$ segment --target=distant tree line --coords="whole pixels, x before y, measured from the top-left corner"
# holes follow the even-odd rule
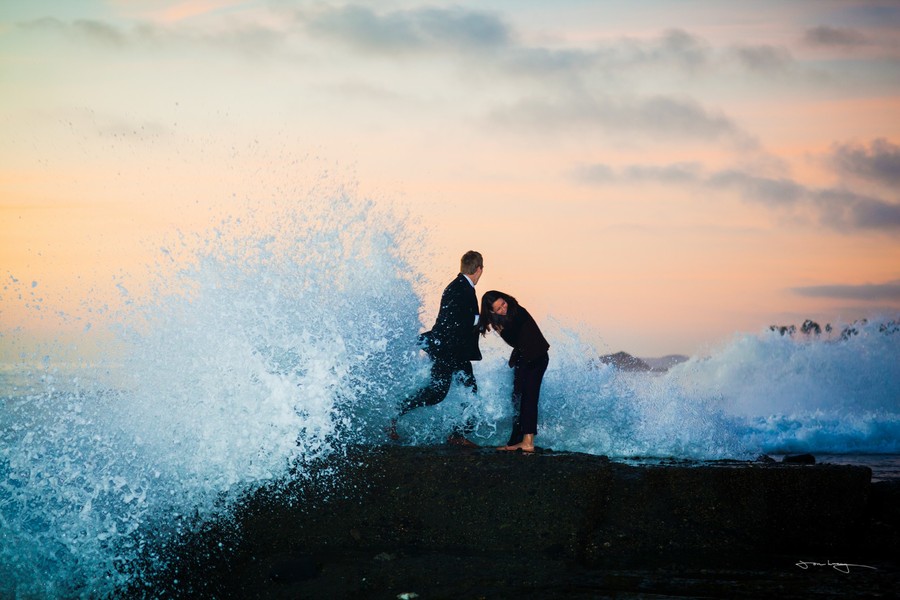
[[[771,325],[769,329],[782,335],[793,337],[798,331],[805,336],[820,336],[824,329],[816,322],[810,319],[806,319],[799,328],[795,325]],[[863,319],[852,322],[852,324],[846,326],[841,330],[840,339],[845,340],[859,334],[859,329],[868,323],[868,319]],[[879,325],[879,332],[885,334],[892,334],[900,331],[900,324],[896,321],[892,320]],[[831,324],[827,323],[824,328],[825,333],[829,335],[833,332],[833,328]]]

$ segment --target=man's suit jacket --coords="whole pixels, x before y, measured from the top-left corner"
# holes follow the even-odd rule
[[[474,288],[461,272],[445,289],[442,295],[440,309],[428,340],[428,350],[433,358],[453,361],[468,360],[481,360],[482,356],[478,344],[478,331],[475,323],[476,317],[479,313],[477,297]]]

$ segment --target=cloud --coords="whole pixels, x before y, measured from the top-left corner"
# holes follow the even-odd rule
[[[795,293],[807,297],[849,300],[900,302],[900,279],[888,282],[876,284],[848,285],[840,284],[798,287],[791,289]]]
[[[574,179],[583,183],[593,184],[612,183],[618,179],[616,172],[610,166],[600,163],[589,165],[582,165],[573,170]]]
[[[834,145],[830,159],[832,164],[843,174],[870,180],[891,186],[897,186],[900,182],[900,147],[883,138],[879,138],[871,142],[868,148],[862,145],[850,144]]]
[[[895,204],[876,198],[859,194],[840,188],[829,188],[810,192],[815,204],[820,210],[825,223],[837,229],[846,228],[900,230],[900,204]]]
[[[451,49],[465,53],[505,45],[509,42],[510,31],[506,24],[492,14],[455,8],[426,8],[413,10],[378,13],[367,7],[351,5],[321,12],[310,17],[301,16],[305,21],[306,28],[314,34],[338,39],[372,52],[388,53],[423,51],[437,49]]]
[[[618,55],[626,59],[630,64],[648,63],[679,66],[690,71],[702,68],[710,63],[712,55],[711,47],[705,40],[686,31],[679,29],[671,29],[664,32],[659,38],[646,41],[634,41],[626,40],[611,47],[614,51],[605,55]]]
[[[451,52],[463,56],[476,58],[479,66],[496,68],[500,72],[537,77],[551,76],[577,78],[599,74],[626,79],[638,69],[664,69],[670,72],[698,74],[738,65],[753,72],[782,71],[794,61],[789,52],[779,47],[745,45],[717,50],[703,38],[682,29],[669,29],[654,37],[600,40],[586,48],[555,48],[522,44],[511,25],[494,13],[458,8],[433,8],[379,12],[364,5],[352,5],[315,11],[296,11],[296,22],[312,35],[376,54]]]
[[[236,7],[246,3],[246,0],[183,0],[173,5],[162,8],[155,14],[155,18],[161,21],[168,23],[180,21],[214,13],[221,10]]]
[[[878,230],[889,232],[900,232],[900,205],[881,199],[856,193],[839,187],[823,188],[811,188],[787,178],[769,178],[736,171],[723,171],[711,175],[705,182],[715,188],[732,187],[747,201],[773,206],[791,206],[803,204],[810,206],[818,216],[821,222],[837,231]]]
[[[691,162],[666,165],[628,165],[619,174],[610,166],[601,163],[583,166],[575,169],[573,173],[575,179],[584,183],[611,183],[615,182],[648,183],[674,183],[687,184],[696,183],[700,177],[700,164]]]
[[[588,184],[633,183],[661,183],[675,185],[698,186],[715,191],[729,190],[735,192],[744,201],[780,209],[810,207],[822,223],[837,231],[881,231],[893,233],[900,231],[900,204],[837,187],[825,188],[811,188],[790,178],[765,176],[737,169],[726,169],[704,174],[699,164],[690,162],[665,165],[629,165],[618,170],[602,163],[581,166],[573,170],[572,175],[575,180]]]
[[[61,33],[65,35],[107,47],[122,47],[127,43],[128,37],[118,29],[102,21],[90,20],[78,20],[70,22],[64,22],[52,17],[47,17],[19,24],[22,29],[29,31]]]
[[[607,77],[626,79],[634,74],[642,74],[645,70],[662,69],[669,73],[683,73],[694,75],[710,72],[722,65],[731,64],[729,60],[720,61],[719,53],[703,38],[681,29],[671,29],[651,38],[625,38],[613,40],[599,40],[588,48],[550,48],[514,45],[514,36],[509,36],[510,44],[499,65],[515,72],[544,76],[551,74],[576,76],[600,73]],[[721,57],[730,58],[729,51],[721,52]]]
[[[448,52],[462,56],[510,45],[511,31],[505,23],[493,14],[457,8],[430,8],[378,13],[367,7],[351,5],[314,11],[296,11],[286,20],[282,15],[255,22],[251,17],[221,21],[218,27],[205,29],[196,23],[189,28],[179,22],[185,18],[210,13],[235,4],[230,0],[220,0],[216,2],[185,3],[172,8],[189,12],[160,15],[163,22],[135,21],[131,27],[123,28],[99,21],[64,21],[54,18],[45,18],[20,24],[23,29],[61,34],[83,41],[105,46],[150,45],[155,48],[165,48],[167,44],[198,43],[258,56],[305,33],[315,37],[336,40],[365,51],[366,55],[435,52]]]
[[[653,39],[625,39],[597,44],[591,49],[530,46],[519,43],[512,27],[495,14],[459,8],[433,8],[386,12],[378,12],[362,5],[349,5],[316,12],[297,12],[297,21],[311,33],[376,53],[416,52],[449,50],[464,54],[491,49],[494,54],[479,54],[478,60],[505,69],[538,75],[557,74],[577,74],[592,68],[609,71],[644,65],[675,66],[691,70],[701,67],[709,62],[712,51],[704,40],[685,31],[672,29]]]
[[[587,133],[598,130],[631,134],[642,133],[649,135],[707,140],[729,138],[749,144],[749,138],[725,115],[705,108],[694,100],[660,95],[641,98],[596,98],[583,95],[576,97],[548,99],[528,98],[511,105],[495,109],[489,117],[493,122],[508,126],[534,128],[542,131],[555,130],[574,130]]]
[[[667,184],[672,183],[689,183],[696,182],[699,176],[700,170],[700,164],[692,162],[686,162],[660,166],[653,165],[649,166],[645,165],[632,165],[626,168],[625,172],[625,176],[630,179],[636,181],[653,181]]]
[[[660,38],[645,40],[624,40],[608,45],[597,53],[608,70],[642,66],[672,68],[679,68],[693,75],[715,75],[724,70],[731,70],[736,65],[744,70],[760,74],[785,71],[794,64],[793,56],[787,48],[766,44],[755,45],[738,43],[720,48],[714,47],[704,39],[685,30],[674,29],[664,32]]]
[[[724,170],[713,174],[706,180],[706,185],[716,188],[730,188],[736,190],[746,199],[752,201],[774,206],[795,204],[805,196],[806,189],[792,180],[785,178],[775,178],[756,175],[737,170]]]
[[[367,4],[349,4],[337,7],[325,4],[286,12],[243,12],[239,18],[218,19],[218,27],[206,29],[194,18],[189,29],[180,23],[182,17],[218,13],[240,2],[233,0],[189,0],[159,14],[156,22],[135,22],[128,29],[97,21],[64,22],[54,18],[31,22],[29,27],[65,32],[100,44],[152,44],[154,48],[165,48],[167,44],[202,43],[251,55],[266,54],[279,47],[288,48],[291,42],[316,40],[340,44],[363,52],[363,57],[405,55],[409,56],[442,54],[463,60],[482,69],[492,69],[503,76],[529,77],[544,86],[548,76],[561,78],[574,87],[587,88],[600,77],[626,80],[644,74],[646,70],[659,70],[665,74],[714,75],[721,69],[731,70],[736,66],[755,73],[785,70],[793,61],[788,51],[774,46],[738,45],[717,49],[704,39],[683,29],[670,29],[651,37],[601,40],[579,47],[554,47],[523,44],[513,27],[496,13],[457,7],[437,7],[387,11],[374,9]]]
[[[541,78],[549,76],[577,76],[595,67],[598,63],[597,52],[579,49],[554,49],[539,47],[523,47],[511,49],[501,61],[499,66],[514,74]]]
[[[762,72],[777,72],[786,70],[793,64],[793,57],[786,48],[769,45],[739,45],[732,48],[732,54],[739,63],[751,71]]]
[[[820,26],[806,30],[802,40],[807,44],[813,46],[852,48],[868,44],[867,37],[855,29],[845,28],[839,28],[824,26]]]
[[[665,133],[692,134],[702,137],[715,137],[735,134],[738,130],[735,124],[721,113],[704,108],[698,102],[688,99],[680,99],[664,96],[655,96],[639,101],[632,111],[619,106],[618,115],[639,127],[647,127],[654,131]]]
[[[863,199],[852,205],[851,212],[855,223],[859,228],[900,230],[900,205],[895,204],[872,198],[873,199]]]
[[[284,41],[284,33],[271,28],[247,22],[237,22],[214,32],[205,32],[195,29],[185,29],[176,24],[157,24],[145,21],[137,22],[127,28],[114,26],[102,21],[90,20],[62,21],[55,18],[44,18],[18,24],[21,29],[33,32],[61,35],[73,40],[94,46],[101,50],[133,48],[149,48],[156,51],[177,50],[186,46],[206,46],[254,57],[269,54]]]
[[[842,22],[853,23],[863,27],[887,28],[900,26],[900,7],[896,3],[884,2],[862,2],[858,3],[850,3],[842,10],[838,14]]]

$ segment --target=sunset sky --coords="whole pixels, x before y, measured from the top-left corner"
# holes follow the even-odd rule
[[[47,314],[78,311],[90,297],[115,297],[116,283],[153,260],[166,233],[207,229],[249,197],[302,196],[322,183],[408,211],[426,240],[416,266],[436,284],[423,290],[426,313],[433,316],[440,288],[456,274],[460,254],[474,248],[485,254],[486,269],[478,290],[499,289],[515,295],[542,323],[549,317],[597,337],[603,350],[646,356],[704,352],[740,332],[758,333],[772,324],[847,322],[866,316],[900,317],[900,3],[885,0],[697,1],[486,0],[481,2],[240,0],[6,0],[0,4],[0,305],[0,344],[56,326]]]

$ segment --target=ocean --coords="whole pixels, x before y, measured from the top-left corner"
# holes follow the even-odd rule
[[[204,235],[176,235],[161,246],[146,292],[134,293],[126,277],[116,283],[123,300],[115,309],[83,300],[83,311],[65,323],[78,331],[0,366],[0,598],[67,598],[112,596],[161,566],[169,546],[217,516],[226,515],[244,493],[302,472],[302,465],[354,445],[381,445],[399,400],[426,382],[429,359],[417,349],[422,278],[407,261],[421,244],[399,218],[368,203],[346,200],[311,211],[298,208],[263,226],[251,217],[224,221]],[[551,317],[539,323],[551,344],[551,361],[542,388],[538,445],[555,450],[605,455],[619,461],[753,459],[811,452],[819,461],[869,465],[876,480],[900,479],[900,333],[890,317],[855,324],[852,334],[786,335],[768,331],[735,334],[730,342],[660,373],[624,372],[597,360],[602,353],[582,330]],[[441,444],[455,424],[467,419],[477,425],[471,439],[487,447],[505,442],[511,415],[511,378],[505,345],[495,335],[481,342],[485,359],[475,365],[479,395],[455,385],[443,404],[410,412],[399,421],[403,444]],[[23,277],[6,282],[2,301],[29,295],[34,285]],[[7,345],[26,347],[24,332],[4,332]]]

